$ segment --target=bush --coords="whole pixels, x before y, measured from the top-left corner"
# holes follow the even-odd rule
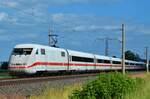
[[[137,88],[136,86],[140,85],[143,81],[142,79],[138,78],[131,78],[125,75],[123,75],[120,73],[111,73],[107,74],[100,74],[98,78],[99,79],[97,79],[93,81],[88,83],[82,87],[83,88],[79,90],[75,90],[69,98],[72,99],[123,99],[126,94],[133,92]]]
[[[1,62],[0,65],[0,69],[6,69],[4,70],[8,69],[8,62]]]

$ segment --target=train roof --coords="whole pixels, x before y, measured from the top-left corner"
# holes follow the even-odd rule
[[[65,50],[61,48],[51,47],[46,45],[34,44],[19,44],[14,47],[16,48],[41,48],[50,49],[61,50]]]
[[[46,47],[44,45],[34,44],[19,44],[14,47],[16,48],[29,48],[42,47]]]
[[[101,59],[109,60],[113,57],[111,57],[101,55],[95,55],[96,58]]]
[[[94,54],[82,52],[78,51],[68,50],[69,54],[73,56],[80,56],[85,57],[94,58]]]

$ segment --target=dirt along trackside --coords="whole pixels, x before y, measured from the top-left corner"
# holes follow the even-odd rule
[[[142,78],[146,78],[149,74],[150,73],[142,72],[139,72],[135,73],[129,74],[128,73],[129,77],[135,77]]]

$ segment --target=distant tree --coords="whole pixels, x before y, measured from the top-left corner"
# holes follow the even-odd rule
[[[116,56],[112,56],[114,58],[118,58]]]
[[[140,61],[141,59],[139,55],[139,54],[136,53],[135,56],[135,61]]]
[[[125,59],[130,60],[136,61],[140,61],[141,60],[140,56],[136,53],[133,52],[129,50],[125,52]]]
[[[2,68],[0,69],[8,69],[8,62],[2,62],[0,67]]]

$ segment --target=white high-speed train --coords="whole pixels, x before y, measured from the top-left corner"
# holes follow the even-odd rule
[[[9,68],[10,72],[18,74],[17,73],[33,74],[39,72],[47,71],[51,72],[64,71],[75,71],[100,70],[104,71],[107,70],[121,70],[122,66],[121,65],[121,59],[117,58],[108,57],[104,56],[87,53],[65,49],[52,47],[35,44],[20,44],[15,46],[10,57],[9,64]],[[125,61],[126,67],[126,69],[131,70],[137,69],[136,70],[145,68],[145,63],[141,62],[131,61],[127,60]]]

